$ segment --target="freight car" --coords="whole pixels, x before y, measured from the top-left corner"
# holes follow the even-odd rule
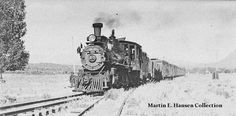
[[[179,68],[178,66],[171,64],[166,61],[155,58],[154,58],[150,60],[149,68],[151,76],[152,77],[151,80],[158,81],[169,78],[169,79],[173,79],[175,77],[181,76],[185,75],[185,69],[183,68]]]
[[[150,80],[160,80],[169,77],[173,77],[182,75],[176,70],[183,70],[175,66],[171,65],[167,62],[154,59],[149,59],[146,53],[142,51],[142,46],[137,43],[131,41],[127,41],[126,38],[116,38],[114,29],[110,37],[102,36],[101,33],[101,29],[104,25],[101,23],[93,23],[94,30],[94,34],[90,34],[87,38],[86,46],[84,48],[82,45],[78,47],[77,51],[80,55],[82,65],[83,69],[79,71],[79,75],[71,75],[73,81],[71,82],[75,89],[72,91],[95,92],[102,92],[107,89],[115,87],[116,89],[121,87],[125,88],[138,86]]]

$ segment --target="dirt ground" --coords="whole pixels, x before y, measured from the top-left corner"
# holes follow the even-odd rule
[[[128,99],[122,112],[123,116],[183,116],[195,115],[198,116],[236,116],[236,74],[219,74],[219,80],[212,80],[212,76],[210,74],[206,75],[196,74],[191,74],[185,76],[176,78],[172,80],[164,80],[160,82],[154,83],[150,83],[141,86],[136,89]],[[71,88],[68,87],[69,85],[68,75],[14,75],[8,74],[10,75],[3,75],[7,83],[1,85],[1,101],[12,99],[16,99],[17,102],[36,99],[41,98],[46,98],[56,96],[64,95],[67,93],[71,93]],[[106,96],[105,100],[95,106],[91,111],[86,114],[88,116],[96,116],[101,113],[104,116],[110,116],[111,114],[115,114],[118,109],[120,104],[129,91],[125,91],[122,89],[113,89],[115,90],[110,90],[105,94]],[[201,104],[206,104],[208,107],[201,106]],[[171,107],[167,107],[169,103]],[[175,107],[174,104],[178,104]]]
[[[212,80],[212,76],[209,74],[207,75],[193,74],[182,77],[176,78],[172,81],[165,80],[158,83],[151,83],[144,86],[139,87],[128,100],[126,106],[125,110],[123,111],[123,115],[130,115],[151,116],[187,116],[191,115],[198,116],[235,116],[236,112],[235,107],[236,109],[236,74],[220,74],[220,80]],[[201,104],[208,104],[202,107],[201,108]],[[151,103],[156,105],[149,106]],[[177,105],[173,104],[180,104],[183,106]],[[190,105],[189,108],[187,105]],[[213,105],[211,108],[211,104]],[[194,107],[190,107],[192,105]]]
[[[4,74],[3,77],[5,81],[6,79],[6,83],[4,83],[0,84],[0,105],[14,103],[19,102],[34,101],[32,100],[44,99],[61,96],[64,96],[68,94],[72,94],[72,90],[69,86],[70,86],[69,79],[69,75],[35,75],[15,74]]]
[[[198,116],[236,116],[236,109],[236,74],[220,74],[220,80],[212,80],[212,76],[209,74],[207,75],[193,74],[185,76],[176,78],[173,80],[164,80],[160,82],[155,83],[151,83],[138,87],[132,94],[127,101],[124,108],[122,112],[122,116],[183,116],[187,116],[191,115]],[[96,115],[111,116],[116,115],[120,104],[122,99],[127,95],[128,91],[124,91],[121,89],[116,90],[112,90],[108,91],[106,99],[101,102],[97,105],[91,111],[86,114],[86,116],[98,116]],[[155,104],[153,107],[149,106],[150,103]],[[201,106],[201,104],[206,104],[207,107]],[[174,106],[174,104],[179,104],[178,106]],[[170,107],[166,106],[170,103]],[[190,106],[193,105],[193,107]]]

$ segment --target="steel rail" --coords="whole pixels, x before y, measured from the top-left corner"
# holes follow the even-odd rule
[[[67,96],[53,98],[49,99],[34,101],[30,102],[20,103],[9,105],[1,106],[0,109],[0,116],[4,116],[9,115],[21,113],[34,110],[34,109],[47,107],[61,104],[65,103],[69,101],[75,100],[79,98],[79,96],[86,95],[83,93],[78,93],[80,94],[75,94]]]
[[[136,89],[133,89],[126,97],[123,101],[118,111],[116,116],[121,116],[123,109],[129,97],[134,91]]]
[[[94,104],[97,104],[106,97],[102,97],[102,98],[98,100],[86,108],[84,109],[86,110],[84,110],[78,114],[78,116],[82,116],[91,109],[96,105]]]
[[[14,107],[18,107],[32,104],[45,102],[50,101],[59,100],[60,99],[64,99],[70,97],[81,96],[82,93],[78,94],[75,94],[67,96],[53,98],[40,100],[27,102],[19,103],[18,103],[7,105],[0,106],[0,110],[2,110]]]

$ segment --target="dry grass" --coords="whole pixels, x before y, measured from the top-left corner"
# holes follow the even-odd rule
[[[187,116],[191,115],[204,116],[236,116],[235,106],[236,108],[236,74],[220,74],[220,80],[212,80],[210,75],[196,75],[198,74],[182,77],[176,78],[172,81],[168,80],[161,81],[160,83],[151,83],[138,87],[129,98],[122,113],[123,115],[136,116]],[[8,75],[6,79],[7,83],[6,85],[1,85],[1,88],[4,87],[1,92],[1,96],[5,97],[9,102],[14,100],[19,101],[21,98],[28,99],[27,97],[40,98],[46,98],[61,94],[65,94],[69,89],[66,87],[69,85],[68,76],[63,75],[53,76],[38,76],[36,77],[31,75],[27,76],[23,75],[18,76],[14,75]],[[105,95],[105,99],[95,106],[92,111],[88,112],[85,116],[111,116],[116,115],[119,108],[122,102],[130,90],[125,92],[123,89],[113,89],[108,91]],[[184,104],[207,103],[212,103],[221,104],[224,106],[221,108],[165,108],[156,107],[154,108],[148,107],[148,103],[160,104],[175,103]],[[80,98],[81,100],[70,103],[70,107],[73,109],[80,107],[85,107],[86,103],[87,103],[97,98],[95,97],[85,96]],[[71,115],[68,111],[67,112],[58,114],[59,115]],[[37,78],[33,80],[32,78]]]
[[[19,102],[23,102],[36,100],[41,99],[45,99],[53,97],[63,96],[69,94],[71,94],[71,88],[67,87],[70,85],[69,82],[69,75],[33,75],[15,74],[5,74],[4,76],[3,74],[5,81],[6,79],[6,83],[0,84],[1,88],[0,91],[0,104],[7,104]]]
[[[235,111],[236,103],[235,99],[236,97],[235,93],[236,89],[235,87],[236,85],[236,77],[235,79],[236,74],[221,74],[219,80],[212,80],[210,75],[191,75],[184,77],[177,78],[172,81],[168,81],[164,80],[159,83],[151,83],[144,86],[139,87],[130,98],[127,103],[124,114],[128,115],[133,114],[133,115],[146,116],[187,116],[191,115],[204,116],[231,116],[236,115],[236,109]],[[188,104],[203,103],[207,103],[211,104],[214,103],[223,105],[223,108],[183,108],[153,107],[148,107],[148,103],[161,104],[173,103]]]
[[[113,116],[117,115],[118,111],[118,110],[120,107],[123,101],[128,94],[131,90],[127,91],[125,91],[122,89],[112,89],[108,91],[105,95],[105,99],[100,102],[93,108],[93,110],[85,114],[85,116]]]

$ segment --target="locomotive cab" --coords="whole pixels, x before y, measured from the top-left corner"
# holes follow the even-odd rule
[[[135,86],[141,84],[143,79],[148,77],[148,65],[149,59],[146,54],[146,53],[142,51],[142,47],[138,44],[134,42],[122,40],[121,39],[119,40],[120,46],[125,52],[126,56],[125,61],[126,59],[125,65],[127,65],[130,69],[129,74],[130,72],[130,79],[129,77],[130,84],[131,86]]]
[[[142,58],[141,60],[140,58],[142,54],[142,50],[140,45],[134,42],[126,41],[122,40],[118,41],[120,42],[120,47],[125,51],[125,55],[126,59],[125,57],[126,60],[125,65],[129,65],[128,66],[133,68],[133,70],[140,70],[141,66],[141,62]]]

